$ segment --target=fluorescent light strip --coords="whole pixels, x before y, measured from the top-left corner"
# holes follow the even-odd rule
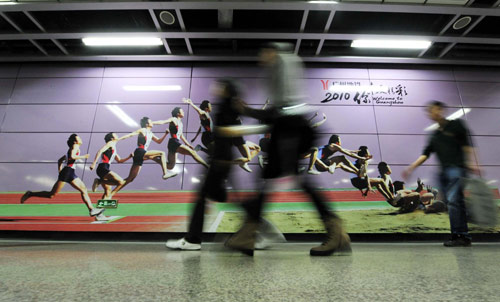
[[[414,40],[353,40],[351,47],[356,48],[368,48],[391,49],[426,49],[430,47],[431,43],[430,41]]]
[[[179,85],[156,85],[158,86],[146,85],[142,86],[138,85],[127,85],[122,88],[126,91],[179,91],[183,88]]]
[[[136,122],[120,108],[116,105],[107,105],[107,108],[116,116],[128,126],[136,128],[139,128],[139,124]]]
[[[125,38],[109,37],[101,37],[99,38],[83,38],[82,41],[86,46],[157,46],[163,44],[161,38],[149,37],[129,37]]]
[[[446,119],[451,120],[457,119],[463,116],[471,111],[471,109],[469,108],[464,108],[463,110],[461,109],[458,110],[447,117]],[[435,123],[424,129],[424,131],[433,131],[439,128],[437,123]]]
[[[319,4],[338,4],[338,2],[336,1],[308,1],[308,3]]]

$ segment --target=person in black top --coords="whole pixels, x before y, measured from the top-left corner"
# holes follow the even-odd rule
[[[451,230],[451,240],[444,243],[445,246],[470,246],[471,242],[471,237],[468,232],[466,209],[464,201],[464,183],[463,179],[467,176],[467,171],[479,172],[477,165],[473,164],[473,150],[468,129],[464,121],[460,120],[447,120],[444,116],[445,105],[441,102],[437,101],[432,101],[427,108],[427,112],[430,119],[438,124],[438,129],[433,132],[429,138],[427,145],[419,158],[403,171],[403,178],[407,179],[415,169],[426,161],[432,153],[436,153],[441,166],[441,171],[439,176],[440,188],[446,203],[447,203]]]
[[[262,176],[265,180],[257,198],[244,204],[247,215],[245,222],[238,232],[226,242],[226,246],[239,250],[248,255],[252,255],[255,247],[256,233],[260,223],[263,204],[271,191],[278,178],[289,177],[297,181],[312,200],[324,224],[327,238],[320,246],[314,247],[309,251],[311,256],[326,256],[335,253],[347,253],[351,252],[350,238],[343,228],[340,218],[329,209],[321,193],[316,191],[312,183],[303,178],[298,178],[299,162],[304,156],[304,154],[312,148],[316,134],[306,117],[310,112],[304,101],[302,82],[303,76],[303,69],[302,62],[298,56],[293,53],[293,48],[290,44],[270,43],[263,48],[259,55],[260,63],[269,68],[268,84],[271,108],[266,110],[252,109],[240,101],[237,108],[241,113],[261,120],[272,127],[269,144],[268,163],[264,167]]]
[[[223,126],[230,126],[241,125],[239,114],[233,108],[232,103],[238,98],[239,94],[237,86],[233,81],[225,79],[218,79],[212,87],[212,92],[219,100],[214,119],[214,140],[212,160],[209,166],[208,172],[203,182],[201,189],[198,194],[195,206],[190,221],[188,233],[185,237],[178,240],[168,240],[166,244],[167,248],[183,250],[197,250],[201,249],[201,238],[204,221],[205,205],[208,199],[220,202],[225,202],[227,198],[226,182],[229,176],[232,164],[238,163],[237,159],[234,159],[232,150],[234,138],[230,137],[222,137],[218,135],[217,128]]]

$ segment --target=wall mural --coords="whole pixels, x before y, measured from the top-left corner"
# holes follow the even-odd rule
[[[210,152],[211,112],[218,106],[210,91],[211,84],[218,77],[234,77],[241,83],[245,101],[256,109],[266,106],[265,78],[257,67],[112,67],[96,66],[52,67],[25,64],[0,66],[0,210],[0,230],[54,231],[155,232],[185,232],[196,190],[203,179]],[[315,147],[304,156],[302,173],[314,182],[345,221],[349,233],[449,233],[449,220],[435,178],[439,164],[433,157],[414,172],[414,177],[405,183],[400,180],[403,169],[422,153],[427,137],[436,127],[426,116],[424,109],[427,102],[436,99],[448,104],[448,119],[462,118],[469,125],[476,150],[476,159],[493,193],[499,200],[500,160],[495,152],[500,144],[500,123],[496,123],[500,112],[500,70],[441,69],[309,68],[305,81],[305,89],[311,109],[310,122],[320,135]],[[205,230],[209,232],[235,232],[244,217],[237,202],[255,194],[262,167],[266,164],[268,133],[245,136],[244,140],[235,142],[234,153],[252,160],[235,164],[232,180],[226,184],[230,192],[227,203],[214,203],[205,219]],[[265,217],[285,233],[322,233],[322,225],[309,203],[291,181],[283,180],[265,207]],[[500,227],[484,229],[472,225],[472,232],[499,232]],[[360,178],[360,173],[370,178],[370,188]],[[243,117],[243,124],[258,124],[255,120]],[[364,162],[351,154],[369,158]],[[395,200],[398,193],[406,202]]]

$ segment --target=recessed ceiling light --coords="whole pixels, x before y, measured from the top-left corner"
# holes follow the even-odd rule
[[[83,38],[82,41],[86,46],[151,46],[162,45],[162,41],[160,38],[150,37],[119,37],[121,38],[113,37],[101,37],[97,38]]]
[[[171,13],[168,11],[162,11],[159,16],[161,21],[165,24],[167,25],[171,25],[175,23],[175,16]]]
[[[463,28],[469,25],[472,19],[470,16],[464,16],[466,17],[459,18],[453,25],[453,29],[458,30]]]
[[[373,48],[396,49],[426,49],[430,47],[431,43],[430,41],[414,40],[353,40],[351,47],[358,48]]]

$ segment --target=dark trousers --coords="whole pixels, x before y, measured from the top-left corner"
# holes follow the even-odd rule
[[[185,239],[191,243],[201,243],[201,237],[203,229],[205,209],[207,198],[220,202],[225,202],[227,199],[226,180],[228,179],[230,171],[230,165],[224,164],[220,164],[215,161],[213,161],[210,166],[207,174],[204,180],[202,187],[197,196],[191,217],[188,233]]]
[[[315,134],[308,122],[304,117],[296,115],[297,116],[283,116],[274,120],[269,145],[268,165],[265,166],[263,173],[264,179],[270,179],[293,175],[298,175],[298,167],[299,161],[302,157],[311,147],[314,140]],[[301,187],[310,197],[323,220],[332,217],[337,217],[334,213],[329,210],[320,192],[316,191],[313,185],[305,178],[301,178],[300,183]],[[244,203],[243,206],[247,212],[249,219],[259,222],[264,202],[271,182],[267,181],[264,185],[257,198]]]

